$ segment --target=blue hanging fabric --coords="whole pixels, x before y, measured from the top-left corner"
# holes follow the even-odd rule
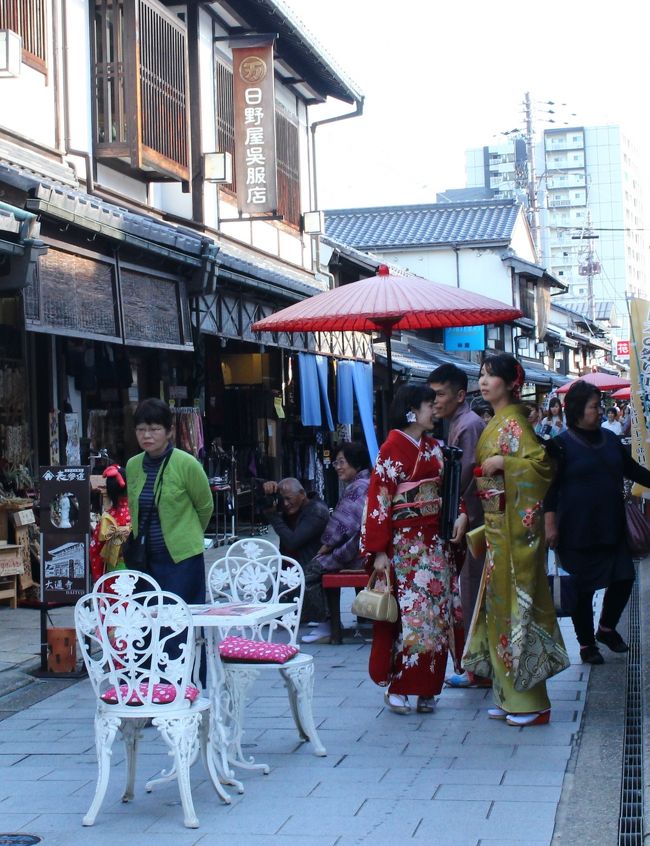
[[[353,424],[353,374],[354,362],[347,360],[340,360],[337,364],[337,418],[339,424]]]
[[[373,423],[373,387],[372,364],[355,361],[352,368],[354,389],[367,447],[373,465],[379,450]]]
[[[318,381],[318,374],[315,356],[300,352],[298,355],[299,359],[299,377],[300,391],[301,421],[304,426],[322,426],[322,420],[319,394],[315,387]]]
[[[328,383],[328,359],[324,356],[316,355],[314,357],[318,376],[318,380],[322,400],[325,411],[328,427],[330,431],[334,431],[335,428],[332,415],[327,391]]]

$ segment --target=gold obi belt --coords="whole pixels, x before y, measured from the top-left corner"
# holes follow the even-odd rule
[[[405,482],[398,485],[392,501],[392,524],[397,525],[409,525],[416,522],[437,522],[441,509],[441,498],[439,494],[439,478],[432,478],[414,482]]]
[[[484,513],[501,513],[505,512],[505,483],[503,475],[490,477],[488,476],[479,476],[475,477],[477,491]]]

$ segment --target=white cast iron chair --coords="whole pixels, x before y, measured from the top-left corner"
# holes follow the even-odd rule
[[[111,593],[94,591],[78,600],[75,609],[75,622],[78,641],[91,682],[97,695],[97,707],[95,715],[95,739],[98,762],[98,779],[93,801],[83,820],[83,825],[93,825],[107,791],[113,742],[119,728],[125,744],[127,757],[127,784],[121,801],[128,802],[134,798],[135,762],[140,730],[150,718],[169,748],[177,775],[185,825],[190,828],[199,827],[191,796],[190,767],[196,756],[199,741],[204,763],[214,787],[221,797],[230,801],[220,784],[211,758],[208,754],[209,734],[209,702],[191,682],[195,653],[195,640],[191,612],[179,597],[156,588],[135,593],[136,585],[142,584],[142,574],[129,571],[109,575],[114,579]]]
[[[297,561],[281,554],[275,545],[269,541],[256,538],[237,541],[228,549],[226,556],[213,564],[208,574],[208,588],[212,602],[231,601],[280,603],[293,602],[293,608],[281,617],[255,627],[231,629],[228,633],[266,642],[277,640],[296,645],[305,586],[303,569]],[[269,670],[279,671],[287,689],[292,715],[301,740],[311,741],[314,753],[319,756],[326,756],[326,750],[317,733],[312,710],[314,675],[313,656],[300,652],[284,664],[274,663],[227,662],[223,664],[232,698],[233,721],[237,729],[231,748],[231,762],[244,768],[269,772],[268,765],[255,764],[253,758],[244,759],[241,747],[244,707],[248,690],[261,672]]]

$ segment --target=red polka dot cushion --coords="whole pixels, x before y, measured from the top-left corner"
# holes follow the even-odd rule
[[[169,704],[174,702],[176,695],[176,689],[172,684],[156,683],[153,687],[153,691],[151,699],[151,704]],[[143,705],[147,700],[149,688],[149,683],[140,683],[137,689],[133,690],[128,700],[125,704],[133,706]],[[126,683],[119,686],[120,696],[119,700],[115,687],[111,687],[101,695],[101,699],[108,704],[117,704],[127,696],[129,687]],[[192,702],[198,698],[200,691],[194,686],[188,685],[185,690],[184,698]]]
[[[220,657],[227,662],[276,663],[283,664],[300,652],[297,647],[289,644],[273,643],[251,640],[237,636],[228,636],[219,644]]]

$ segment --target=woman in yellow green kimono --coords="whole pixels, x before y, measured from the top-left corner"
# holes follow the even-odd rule
[[[486,562],[462,665],[479,676],[492,678],[496,707],[488,710],[489,716],[516,726],[545,724],[550,720],[550,705],[544,681],[569,666],[569,661],[559,629],[546,577],[542,501],[552,478],[552,465],[527,420],[528,409],[518,402],[525,371],[512,355],[500,354],[484,359],[479,381],[480,393],[493,407],[495,415],[486,427],[477,445],[477,485],[485,513]]]

